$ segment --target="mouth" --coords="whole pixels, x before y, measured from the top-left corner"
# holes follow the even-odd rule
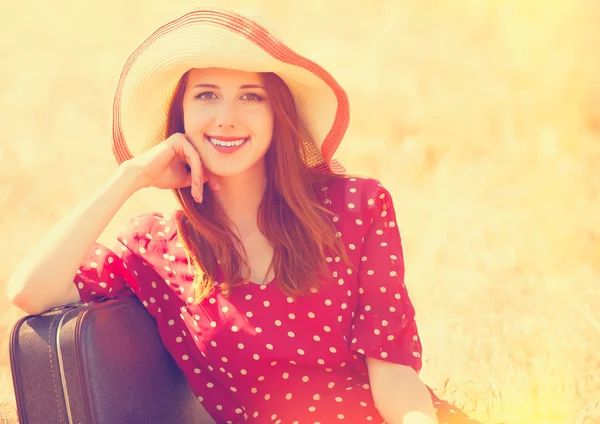
[[[226,137],[219,137],[217,138],[206,135],[204,135],[205,140],[209,142],[215,146],[223,148],[236,148],[241,146],[247,142],[251,137],[242,138]]]

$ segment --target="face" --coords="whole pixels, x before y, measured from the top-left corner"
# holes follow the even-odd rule
[[[207,68],[205,69],[194,69],[190,71],[183,99],[184,128],[186,136],[198,151],[204,166],[212,173],[221,177],[233,176],[255,169],[264,168],[264,157],[272,141],[274,121],[272,109],[260,74],[220,68]]]

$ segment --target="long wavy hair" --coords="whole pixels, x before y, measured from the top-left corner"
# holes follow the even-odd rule
[[[274,253],[267,275],[274,269],[275,282],[283,292],[292,297],[318,290],[327,272],[326,257],[328,253],[340,257],[352,268],[344,248],[329,217],[334,214],[319,204],[313,189],[313,183],[323,182],[331,178],[348,178],[349,175],[326,174],[309,168],[301,158],[306,155],[298,130],[298,118],[292,94],[283,80],[273,73],[262,73],[263,81],[274,115],[273,141],[265,156],[267,186],[258,210],[258,226],[273,248]],[[183,245],[194,276],[192,287],[194,302],[198,303],[211,294],[217,285],[226,296],[235,287],[249,282],[249,274],[242,276],[239,269],[249,269],[245,250],[241,240],[230,228],[231,223],[215,200],[211,190],[205,188],[202,203],[196,203],[191,194],[191,187],[172,190],[183,211],[178,222],[179,238]],[[176,88],[170,104],[165,139],[177,132],[184,133],[183,114],[183,100],[189,72],[182,76]],[[215,281],[218,265],[223,269],[224,281]]]

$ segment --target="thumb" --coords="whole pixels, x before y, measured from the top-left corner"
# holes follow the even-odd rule
[[[203,183],[208,183],[212,191],[215,192],[220,190],[220,186],[218,181],[220,177],[218,177],[209,171],[205,168],[204,169]]]

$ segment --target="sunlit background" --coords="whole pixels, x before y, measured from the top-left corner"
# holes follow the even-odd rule
[[[339,0],[204,1],[205,5],[261,11],[295,49],[325,66],[347,90],[351,102],[352,122],[338,157],[350,171],[377,177],[393,193],[405,249],[408,288],[415,306],[424,346],[423,379],[440,394],[485,423],[600,423],[600,101],[600,2],[593,0]],[[0,0],[0,204],[4,207],[0,220],[0,290],[23,256],[60,217],[91,193],[116,170],[110,147],[112,99],[121,67],[132,50],[158,26],[200,4],[196,1],[66,1]],[[0,411],[16,422],[8,353],[9,328],[22,314],[1,296],[0,305]],[[148,190],[136,194],[121,210],[100,239],[108,243],[131,214],[176,208],[170,193]]]

